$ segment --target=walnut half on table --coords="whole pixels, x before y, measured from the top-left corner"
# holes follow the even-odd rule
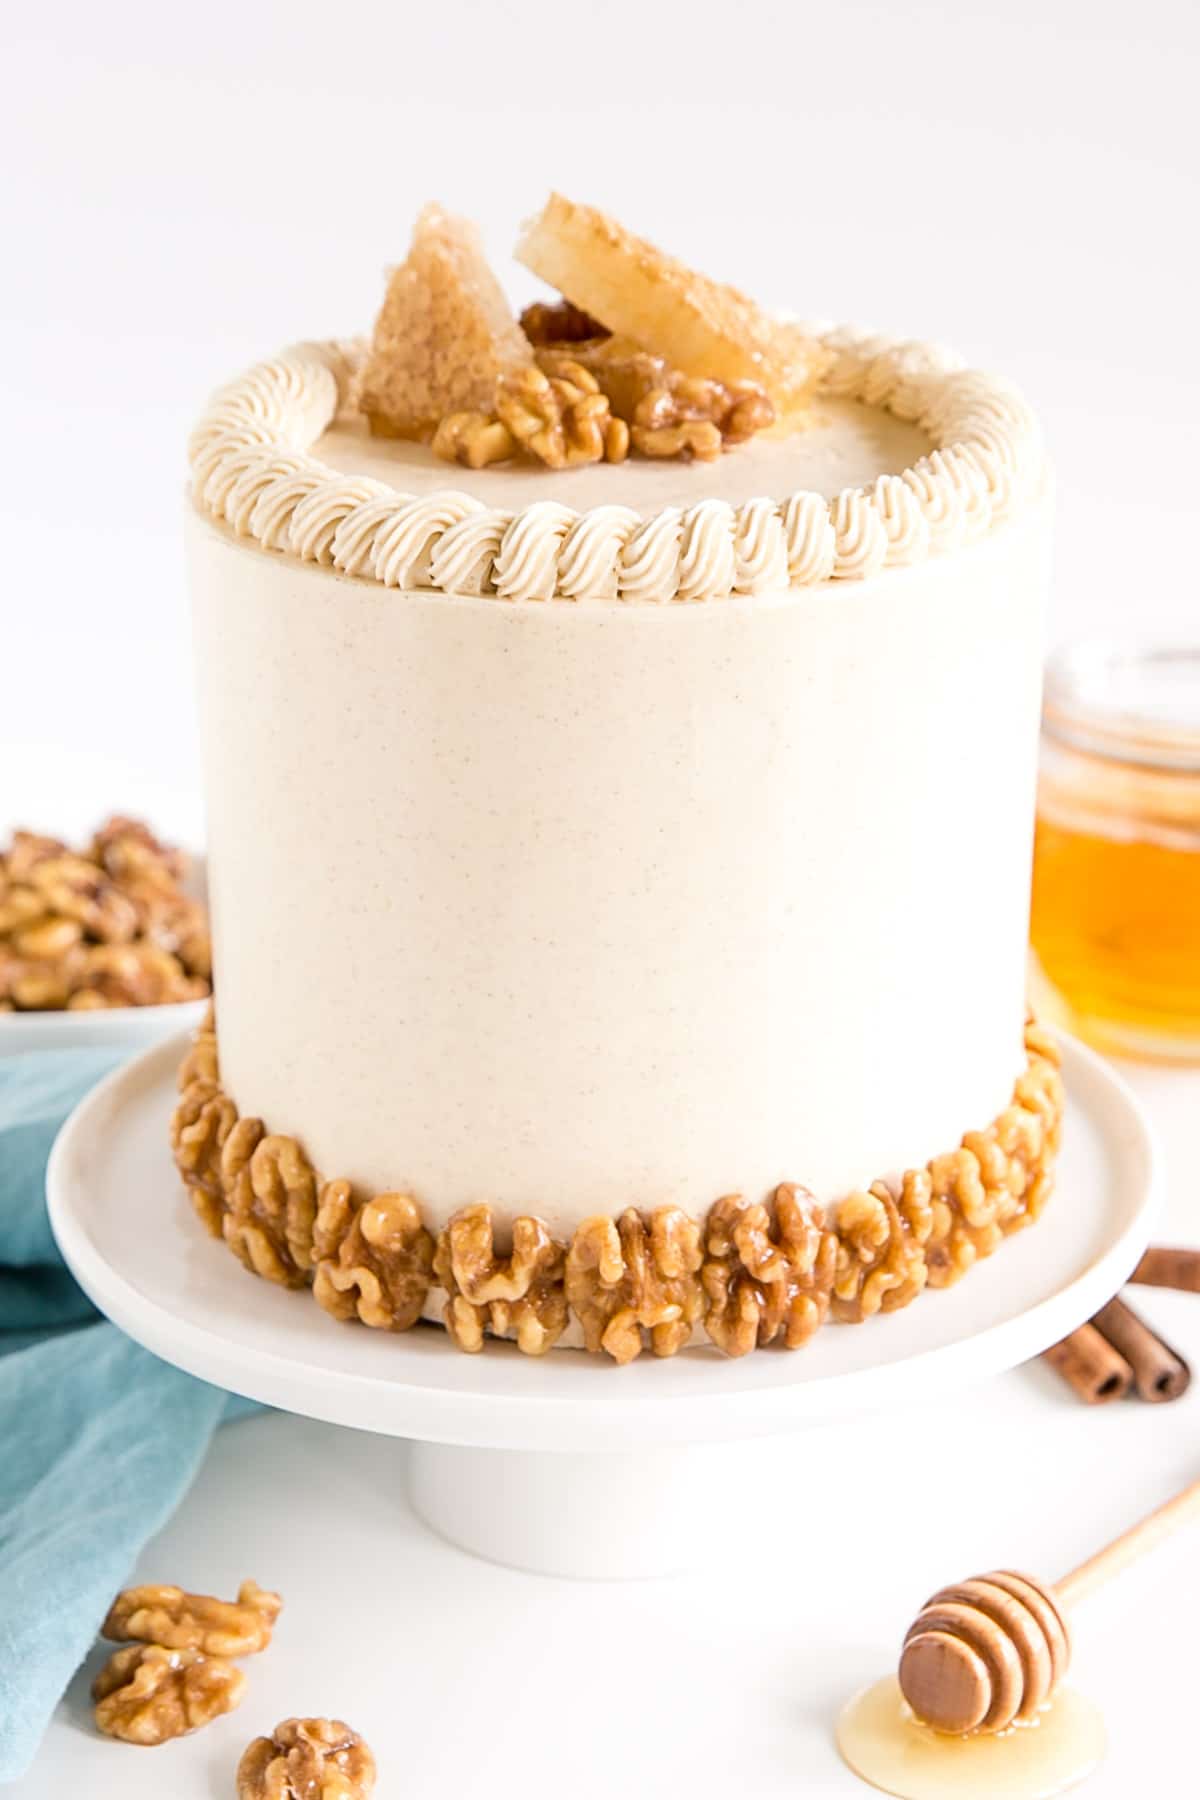
[[[375,1790],[376,1766],[372,1752],[360,1735],[340,1719],[294,1718],[279,1723],[271,1737],[260,1737],[250,1742],[237,1769],[237,1800],[368,1800]]]
[[[259,1588],[251,1579],[242,1583],[236,1602],[225,1602],[210,1596],[190,1594],[175,1586],[153,1585],[133,1587],[122,1592],[113,1603],[100,1634],[111,1641],[135,1640],[172,1650],[196,1650],[215,1657],[238,1657],[260,1652],[270,1644],[272,1630],[282,1608],[280,1595]]]
[[[134,1643],[116,1651],[95,1678],[92,1688],[97,1728],[106,1735],[143,1747],[154,1747],[197,1730],[235,1709],[242,1701],[247,1677],[230,1662],[194,1649],[169,1649],[159,1645]]]

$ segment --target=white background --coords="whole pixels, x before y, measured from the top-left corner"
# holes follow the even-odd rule
[[[779,306],[945,340],[1020,382],[1045,416],[1061,479],[1056,634],[1111,626],[1180,631],[1196,610],[1197,206],[1200,9],[1192,0],[731,0],[377,1],[7,5],[0,134],[4,427],[0,434],[0,524],[4,545],[1,741],[71,747],[83,761],[73,792],[81,809],[115,800],[106,757],[141,769],[141,791],[192,821],[196,795],[179,534],[185,432],[211,386],[294,338],[367,329],[380,298],[382,267],[403,255],[414,211],[431,196],[478,218],[503,269],[519,223],[552,186],[607,207],[672,249]]]
[[[969,0],[496,4],[76,4],[3,8],[0,209],[3,426],[0,430],[0,818],[81,827],[109,805],[149,805],[169,830],[200,833],[179,532],[185,432],[210,386],[291,339],[367,328],[417,207],[431,197],[478,217],[501,269],[520,221],[551,185],[614,210],[635,228],[777,305],[945,340],[1017,379],[1044,415],[1060,473],[1060,537],[1053,634],[1123,629],[1195,636],[1197,617],[1197,176],[1200,159],[1200,8],[1191,0]],[[720,1581],[581,1590],[484,1569],[423,1538],[394,1498],[394,1447],[276,1418],[229,1433],[180,1520],[144,1565],[152,1577],[220,1583],[253,1571],[307,1597],[256,1683],[262,1710],[352,1706],[360,1688],[404,1711],[413,1659],[422,1661],[411,1775],[392,1767],[381,1795],[484,1787],[500,1800],[535,1791],[642,1793],[637,1768],[674,1766],[680,1788],[852,1794],[826,1746],[831,1704],[885,1661],[906,1612],[932,1584],[1001,1558],[1048,1573],[1195,1468],[1196,1406],[1084,1414],[1035,1371],[996,1382],[965,1415],[947,1409],[795,1453],[804,1522],[755,1494],[722,1547]],[[1083,1671],[1107,1700],[1118,1754],[1089,1794],[1192,1794],[1185,1658],[1198,1551],[1177,1546],[1097,1606]],[[175,1793],[226,1795],[243,1719],[158,1758],[101,1750],[79,1732],[76,1705],[19,1800],[55,1800],[68,1791],[150,1795],[173,1768]],[[1176,1230],[1198,1236],[1185,1121],[1195,1092],[1151,1083],[1177,1122]],[[846,1457],[858,1485],[835,1530],[817,1527],[830,1454]],[[1164,1301],[1166,1320],[1200,1354],[1200,1303]]]

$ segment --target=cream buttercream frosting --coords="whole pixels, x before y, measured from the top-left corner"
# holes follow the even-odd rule
[[[193,493],[202,510],[259,546],[396,588],[490,595],[512,601],[613,599],[636,603],[716,600],[788,586],[867,579],[885,567],[906,567],[981,537],[1038,491],[1046,473],[1038,425],[1024,400],[1000,379],[968,369],[948,350],[836,326],[820,334],[832,357],[810,427],[786,439],[767,436],[703,469],[637,463],[558,476],[517,468],[455,473],[457,486],[422,446],[379,446],[356,425],[352,402],[365,347],[355,342],[306,343],[254,368],[217,394],[191,437]],[[815,474],[819,479],[774,498],[768,489]]]
[[[409,1191],[435,1224],[475,1200],[570,1231],[587,1213],[672,1204],[700,1212],[724,1191],[759,1199],[781,1180],[799,1179],[826,1201],[884,1173],[917,1165],[1002,1108],[1019,1066],[1049,506],[1044,501],[974,544],[863,579],[734,596],[722,605],[500,605],[494,597],[385,588],[294,557],[268,555],[197,515],[190,522],[223,1069],[238,1108],[302,1139],[315,1163],[376,1191]],[[681,570],[682,514],[638,526],[646,585]]]

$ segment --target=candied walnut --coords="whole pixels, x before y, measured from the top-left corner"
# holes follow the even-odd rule
[[[764,390],[751,380],[725,386],[724,397],[714,397],[715,419],[727,448],[741,443],[772,425],[775,419],[774,409]],[[677,394],[676,399],[682,403],[687,403]]]
[[[5,937],[37,925],[47,917],[47,906],[45,900],[35,889],[12,882],[0,882],[0,937]]]
[[[199,902],[189,902],[188,911],[175,920],[171,928],[175,939],[172,947],[187,972],[203,992],[210,992],[212,976],[212,942],[206,914]]]
[[[906,1171],[902,1176],[896,1205],[904,1226],[916,1244],[923,1246],[930,1240],[933,1224],[933,1184],[928,1168]]]
[[[104,871],[82,857],[69,853],[37,862],[30,871],[30,883],[42,897],[49,912],[78,921],[89,936],[109,944],[126,944],[137,934],[137,914],[133,905]]]
[[[56,961],[64,957],[80,943],[84,930],[77,920],[50,915],[36,923],[26,925],[13,934],[12,941],[13,948],[18,955],[37,961]]]
[[[286,1286],[301,1287],[309,1280],[313,1264],[313,1231],[317,1207],[317,1183],[313,1168],[295,1138],[264,1134],[260,1120],[241,1120],[242,1134],[235,1127],[224,1147],[230,1156],[222,1158],[222,1182],[226,1210],[221,1224],[225,1241],[249,1271]],[[260,1136],[251,1143],[255,1126]]]
[[[105,1010],[127,1007],[130,1003],[126,995],[104,984],[93,986],[81,987],[70,993],[65,1004],[68,1010],[78,1011],[97,1010]]]
[[[495,411],[517,444],[551,468],[557,470],[604,461],[609,446],[605,431],[610,419],[609,404],[594,377],[579,364],[564,358],[553,377],[532,366],[501,377],[496,386]]]
[[[1024,1045],[1031,1064],[1048,1063],[1057,1071],[1061,1065],[1061,1049],[1049,1029],[1030,1014],[1026,1020],[1024,1031]]]
[[[1042,1122],[1045,1133],[1044,1145],[1052,1154],[1057,1152],[1060,1144],[1064,1096],[1063,1082],[1056,1062],[1037,1055],[1032,1055],[1026,1068],[1017,1079],[1013,1103],[1037,1116]],[[1031,1154],[1040,1153],[1040,1147]]]
[[[112,1642],[134,1640],[172,1650],[196,1650],[213,1657],[241,1657],[266,1650],[282,1606],[281,1597],[248,1579],[241,1584],[236,1602],[225,1602],[211,1596],[191,1594],[174,1585],[137,1585],[118,1594],[101,1628],[101,1635]]]
[[[992,1243],[999,1241],[999,1216],[1006,1192],[1007,1159],[994,1143],[984,1142],[981,1135],[976,1140],[991,1164],[998,1161],[998,1166],[989,1169],[993,1181],[987,1182],[980,1158],[964,1143],[958,1150],[935,1157],[928,1166],[935,1200],[949,1199],[966,1225],[976,1232],[995,1233]]]
[[[158,964],[159,969],[173,978],[170,984],[177,986],[181,974],[202,977],[206,983],[211,976],[211,947],[205,910],[198,900],[184,893],[178,884],[190,865],[186,854],[162,843],[142,822],[116,816],[99,829],[93,841],[92,855],[135,909],[138,931],[153,945],[177,959],[177,964]]]
[[[433,437],[431,448],[434,454],[443,460],[474,469],[479,469],[510,458],[516,453],[518,446],[507,426],[498,419],[480,411],[463,411],[449,414],[441,420]]]
[[[713,461],[721,454],[722,442],[719,430],[714,424],[702,422],[686,422],[674,426],[654,428],[631,427],[631,441],[635,449],[648,458]]]
[[[517,325],[503,291],[487,263],[476,228],[434,206],[426,206],[417,220],[407,260],[392,272],[361,381],[360,404],[374,434],[415,439],[428,438],[446,414],[490,408],[497,378],[531,363],[531,348]]]
[[[443,459],[477,469],[510,458],[523,450],[557,471],[602,461],[621,462],[628,454],[631,433],[625,422],[612,416],[607,401],[589,372],[568,358],[560,358],[552,376],[531,365],[500,378],[496,387],[493,413],[463,412],[450,414],[439,423],[431,448]]]
[[[368,1800],[375,1790],[376,1766],[372,1752],[360,1735],[340,1719],[294,1718],[279,1723],[271,1738],[259,1737],[250,1743],[239,1762],[236,1779],[239,1800]]]
[[[589,314],[565,299],[555,303],[533,302],[521,312],[519,324],[527,340],[537,349],[552,346],[572,345],[593,340],[602,340],[609,335],[607,329]]]
[[[151,994],[147,1004],[167,1004],[202,998],[210,991],[207,979],[191,977],[184,968],[180,958],[148,937],[130,946],[139,965],[139,983],[133,991]]]
[[[201,997],[208,992],[208,983],[188,977],[177,958],[149,940],[121,944],[105,943],[88,946],[83,950],[76,978],[76,991],[90,992],[99,997],[100,1003],[112,1006],[143,1006],[173,1003]]]
[[[649,386],[635,408],[632,421],[635,446],[652,455],[646,441],[654,435],[704,425],[718,434],[721,448],[741,443],[773,422],[773,412],[763,390],[748,382],[732,387],[713,380],[685,376],[666,368]]]
[[[630,1207],[615,1221],[604,1215],[586,1220],[577,1228],[567,1258],[565,1282],[568,1303],[579,1321],[589,1351],[603,1350],[622,1366],[638,1357],[647,1342],[657,1356],[671,1356],[686,1344],[704,1311],[704,1294],[699,1275],[702,1259],[700,1224],[677,1207],[658,1207],[647,1217]]]
[[[315,1275],[313,1296],[324,1309],[342,1321],[358,1317],[366,1326],[395,1331],[405,1331],[419,1320],[433,1276],[434,1238],[422,1225],[418,1205],[408,1195],[387,1192],[358,1203],[347,1180],[327,1182],[321,1193],[314,1234]]]
[[[968,1226],[952,1204],[940,1198],[934,1202],[934,1228],[926,1254],[929,1285],[935,1289],[952,1285],[973,1266],[979,1258],[989,1256],[1002,1240],[1004,1234],[997,1225],[978,1229]]]
[[[15,884],[22,885],[28,882],[31,871],[40,863],[69,854],[67,845],[56,838],[19,829],[13,833],[9,849],[4,860],[4,871],[8,880]]]
[[[1001,1113],[992,1128],[1000,1148],[1009,1158],[1009,1186],[1020,1202],[1014,1214],[1004,1222],[1006,1234],[1034,1222],[1040,1216],[1053,1188],[1054,1166],[1060,1144],[1064,1099],[1062,1080],[1056,1065],[1034,1059],[1016,1091],[1025,1097]],[[1031,1093],[1030,1082],[1037,1083],[1037,1094]]]
[[[135,907],[140,934],[160,950],[172,954],[192,973],[211,974],[211,946],[204,909],[199,902],[183,893],[167,878],[156,877],[152,879],[139,875],[123,881],[120,889]]]
[[[97,829],[92,842],[92,858],[115,878],[123,882],[135,877],[156,876],[166,885],[173,886],[188,872],[189,860],[185,853],[164,843],[141,821],[122,815],[112,815]]]
[[[631,431],[627,422],[612,415],[607,421],[604,428],[605,448],[605,461],[614,464],[621,463],[628,457],[631,444]]]
[[[9,994],[17,1010],[60,1010],[66,1007],[70,996],[70,985],[65,973],[51,964],[38,964],[24,963],[9,978]]]
[[[204,1024],[197,1032],[177,1075],[177,1086],[181,1092],[197,1080],[216,1086],[219,1082],[219,1063],[215,1032],[210,1025]]]
[[[543,1354],[561,1336],[569,1319],[563,1281],[566,1254],[563,1246],[552,1238],[540,1220],[521,1216],[512,1223],[512,1252],[507,1258],[496,1253],[491,1208],[478,1204],[456,1213],[438,1237],[433,1264],[435,1277],[448,1294],[443,1318],[450,1336],[460,1349],[472,1353],[482,1349],[486,1327],[496,1335],[512,1334],[524,1354]]]
[[[840,1201],[834,1211],[833,1223],[838,1242],[831,1308],[834,1318],[857,1323],[881,1311],[895,1311],[908,1304],[924,1288],[927,1278],[926,1249],[909,1228],[887,1183],[878,1181],[866,1191],[853,1192]]]
[[[131,1006],[149,1003],[158,991],[158,984],[144,967],[133,943],[102,943],[88,946],[85,952],[78,987],[94,993],[110,1006]]]
[[[684,456],[708,461],[774,423],[775,414],[763,387],[751,380],[730,384],[686,375],[670,367],[664,358],[648,354],[622,339],[581,346],[569,353],[573,364],[590,372],[609,401],[613,415],[629,423],[632,447],[645,456],[664,457]],[[557,374],[569,354],[554,348],[538,352],[539,367],[552,376]]]
[[[727,1196],[711,1207],[706,1224],[706,1252],[701,1276],[708,1301],[706,1331],[726,1355],[739,1356],[781,1338],[787,1349],[803,1346],[823,1322],[829,1309],[837,1249],[836,1236],[826,1225],[823,1210],[808,1191],[791,1183],[775,1189],[770,1205],[745,1202],[741,1196]]]
[[[173,1113],[170,1128],[170,1140],[175,1162],[197,1212],[211,1233],[220,1235],[225,1206],[222,1172],[222,1154],[225,1144],[237,1121],[237,1113],[232,1101],[213,1083],[196,1079],[182,1093]]]
[[[934,1224],[927,1253],[931,1286],[949,1286],[982,1257],[992,1254],[1004,1237],[1038,1219],[1052,1190],[1054,1165],[1061,1129],[1063,1090],[1057,1066],[1058,1050],[1048,1036],[1032,1025],[1027,1028],[1028,1066],[1017,1079],[1013,1100],[985,1132],[967,1133],[959,1150],[934,1159],[929,1166],[933,1195]]]
[[[199,1729],[236,1708],[243,1698],[247,1677],[230,1662],[192,1648],[172,1649],[154,1644],[133,1644],[116,1651],[95,1678],[92,1688],[97,1728],[106,1735],[140,1746],[156,1746]]]
[[[252,1117],[243,1117],[235,1114],[234,1121],[221,1147],[218,1169],[220,1197],[209,1213],[201,1215],[213,1236],[224,1238],[230,1193],[249,1183],[249,1164],[255,1150],[266,1134],[262,1120]],[[253,1204],[252,1190],[242,1198],[247,1206]]]

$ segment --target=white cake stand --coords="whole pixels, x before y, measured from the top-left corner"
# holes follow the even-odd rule
[[[809,1496],[780,1490],[770,1469],[772,1434],[928,1399],[1017,1365],[1074,1329],[1118,1289],[1147,1243],[1160,1182],[1153,1135],[1134,1097],[1102,1060],[1069,1039],[1063,1042],[1068,1116],[1057,1190],[1045,1217],[948,1291],[927,1293],[907,1310],[854,1328],[829,1326],[801,1353],[765,1352],[734,1362],[698,1345],[665,1362],[647,1355],[623,1370],[569,1349],[531,1360],[503,1342],[464,1357],[434,1325],[393,1336],[333,1322],[307,1297],[249,1277],[201,1230],[180,1190],[166,1141],[182,1040],[155,1047],[111,1076],[82,1101],[57,1139],[48,1170],[49,1213],[62,1254],[89,1297],[121,1328],[163,1359],[227,1389],[303,1415],[416,1441],[408,1466],[409,1498],[438,1533],[489,1559],[543,1572],[606,1577],[667,1573],[696,1563],[733,1521],[786,1515],[791,1530],[811,1505],[810,1528],[826,1535],[836,1514],[835,1473],[822,1468]]]

